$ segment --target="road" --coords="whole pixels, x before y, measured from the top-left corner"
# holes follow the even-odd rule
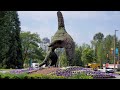
[[[116,78],[106,78],[109,79],[120,79],[120,75],[115,75]]]
[[[113,79],[120,79],[120,75],[116,75],[116,78]]]

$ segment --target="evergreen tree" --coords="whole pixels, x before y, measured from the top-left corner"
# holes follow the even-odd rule
[[[10,12],[9,12],[11,20],[11,24],[10,22],[11,26],[11,28],[10,37],[11,37],[9,41],[10,43],[9,47],[10,47],[8,51],[8,59],[6,63],[7,64],[7,68],[17,68],[15,67],[19,68],[23,68],[23,62],[22,53],[22,49],[20,37],[20,23],[17,12],[16,11],[12,11]]]
[[[16,20],[14,20],[15,22],[16,32],[15,31],[16,35],[15,39],[16,37],[17,48],[16,53],[17,51],[17,61],[16,61],[18,69],[19,68],[23,68],[23,61],[22,52],[22,48],[20,36],[20,31],[21,31],[19,18],[18,15],[18,14],[15,10],[13,13],[14,14],[14,18]]]
[[[5,65],[5,64],[7,57],[6,57],[8,50],[9,46],[9,42],[10,36],[9,38],[10,26],[10,19],[9,12],[7,11],[0,11],[0,68],[4,67]]]
[[[83,63],[81,59],[82,53],[82,47],[77,45],[76,44],[75,51],[75,58],[73,64],[75,66],[82,66]]]
[[[15,11],[0,11],[0,50],[1,48],[0,53],[0,69],[1,67],[6,68],[14,68],[19,67],[17,68],[22,68],[23,64],[22,55],[21,45],[20,34],[20,23],[17,12]]]

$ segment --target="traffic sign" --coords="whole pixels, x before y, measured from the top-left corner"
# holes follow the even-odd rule
[[[118,48],[116,48],[116,53],[118,56]]]

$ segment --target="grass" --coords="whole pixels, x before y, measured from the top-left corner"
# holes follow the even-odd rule
[[[0,71],[4,70],[5,71],[15,70],[17,69],[0,69]],[[22,69],[26,69],[28,68],[24,68]]]
[[[5,71],[14,70],[16,69],[0,69],[1,71]]]
[[[120,70],[119,72],[115,72],[115,73],[120,75]]]
[[[35,74],[29,74],[25,73],[21,74],[16,74],[4,73],[6,74],[0,73],[0,79],[67,79],[65,77],[61,76],[49,75]]]

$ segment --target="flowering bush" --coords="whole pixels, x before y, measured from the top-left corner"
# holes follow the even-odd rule
[[[86,75],[91,77],[91,75],[94,79],[101,78],[115,78],[115,74],[107,73],[98,71],[94,71],[88,68],[76,67],[69,67],[71,68],[63,69],[59,69],[55,72],[50,74],[53,75],[61,76],[68,77],[73,77],[75,74],[75,77],[77,77],[81,75],[82,77],[82,75],[85,76],[81,73],[84,73]]]
[[[37,74],[31,74],[27,75],[27,78],[30,79],[67,79],[63,76],[59,76],[53,75],[49,75]]]
[[[89,75],[87,75],[84,73],[81,73],[74,75],[70,77],[67,78],[69,79],[93,79],[93,77]]]
[[[72,66],[74,67],[69,67],[61,68],[57,70],[54,72],[50,73],[46,75],[38,74],[33,74],[30,72],[33,72],[38,70],[36,69],[31,68],[27,69],[23,69],[11,70],[10,73],[4,73],[0,74],[0,78],[13,79],[94,79],[109,78],[115,78],[116,74],[112,73],[107,73],[98,71],[94,71],[88,68],[84,68],[76,66]],[[28,74],[30,73],[32,74]]]

